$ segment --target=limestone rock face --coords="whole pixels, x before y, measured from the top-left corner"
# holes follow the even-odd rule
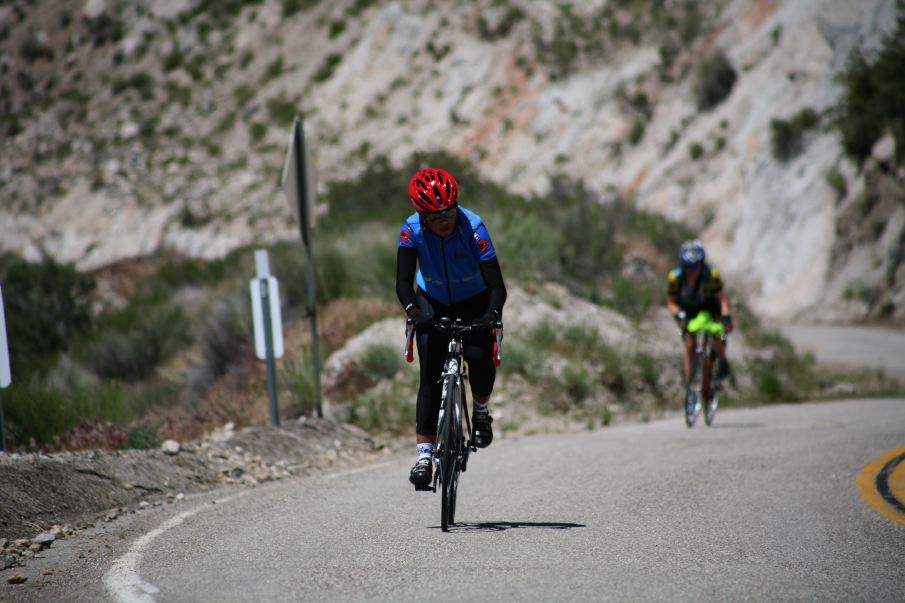
[[[552,3],[510,0],[510,14],[491,0],[426,5],[422,0],[376,1],[362,11],[350,1],[328,2],[285,16],[280,2],[251,3],[234,15],[192,16],[198,1],[162,0],[149,4],[92,0],[70,16],[51,0],[0,9],[0,26],[10,33],[0,41],[0,63],[16,78],[4,78],[16,128],[0,128],[0,246],[37,260],[45,253],[88,270],[164,249],[199,257],[217,257],[240,245],[297,237],[288,205],[275,184],[291,126],[278,101],[289,101],[304,114],[320,182],[351,177],[378,154],[399,162],[419,150],[444,149],[473,161],[485,175],[524,192],[545,192],[554,173],[580,178],[604,199],[628,198],[639,206],[684,221],[699,231],[713,260],[762,314],[786,318],[807,310],[850,319],[864,310],[840,303],[854,282],[883,287],[886,251],[901,240],[902,225],[896,215],[883,237],[853,249],[838,245],[840,211],[864,189],[863,174],[848,163],[831,128],[817,128],[806,135],[799,155],[782,162],[771,153],[771,123],[810,108],[819,113],[835,105],[841,92],[836,78],[854,48],[873,48],[895,23],[895,0],[727,0],[703,4],[700,35],[677,49],[674,61],[665,66],[661,44],[653,35],[607,46],[605,51],[579,59],[564,72],[544,54],[563,13]],[[720,48],[738,73],[731,95],[709,111],[698,110],[694,92],[696,67]],[[829,172],[840,173],[847,185],[843,200],[827,181]],[[887,140],[875,150],[875,161],[887,161],[893,152]],[[28,60],[19,49],[30,39],[30,47],[51,49]],[[572,7],[579,17],[604,5],[601,0]],[[883,264],[867,276],[858,266]],[[630,102],[643,92],[646,109]]]

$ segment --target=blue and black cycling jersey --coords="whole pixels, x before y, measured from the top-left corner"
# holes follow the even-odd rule
[[[716,296],[724,289],[719,271],[709,263],[701,267],[701,274],[693,287],[683,267],[678,267],[670,271],[667,276],[667,296],[672,299],[685,311],[695,314],[701,309],[707,309],[717,316],[720,312],[720,305]]]
[[[441,304],[449,306],[473,297],[488,288],[481,271],[481,264],[497,259],[494,246],[481,218],[476,213],[459,206],[456,226],[452,234],[445,238],[437,236],[422,224],[419,214],[415,213],[408,217],[400,231],[398,248],[415,250],[417,254],[418,268],[416,280],[419,289]]]

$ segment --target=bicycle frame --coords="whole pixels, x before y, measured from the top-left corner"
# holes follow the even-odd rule
[[[448,531],[448,526],[454,523],[459,472],[465,472],[470,452],[478,450],[471,441],[472,428],[467,410],[466,389],[468,378],[464,362],[463,336],[474,329],[472,325],[462,323],[460,319],[441,318],[433,328],[438,332],[448,336],[447,353],[441,375],[442,387],[434,449],[435,469],[431,489],[436,493],[438,486],[442,489],[441,510],[441,530]],[[495,339],[493,349],[493,363],[498,367],[501,360],[502,323],[498,322],[492,332]],[[403,354],[410,363],[413,359],[414,327],[409,319],[406,324],[406,343]]]
[[[712,359],[713,335],[706,330],[697,332],[682,330],[681,334],[684,341],[685,333],[695,336],[695,352],[691,362],[690,371],[686,381],[685,412],[686,424],[690,429],[694,424],[702,409],[702,405],[706,405],[705,421],[709,427],[714,419],[717,405],[717,395],[719,388],[719,382],[714,379],[714,364],[711,360],[708,376],[705,372],[708,357]],[[705,380],[709,383],[711,396],[708,400],[704,400],[703,389]],[[722,339],[725,346],[725,335]]]

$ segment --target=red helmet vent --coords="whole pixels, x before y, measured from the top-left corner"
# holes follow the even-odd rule
[[[440,168],[425,168],[418,171],[412,178],[409,184],[409,196],[412,203],[419,213],[431,213],[443,210],[456,204],[459,192],[458,185],[454,177],[448,172]]]

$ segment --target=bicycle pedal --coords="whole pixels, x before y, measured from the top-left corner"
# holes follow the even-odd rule
[[[433,486],[427,485],[415,485],[415,491],[423,491],[436,492],[436,490]]]

